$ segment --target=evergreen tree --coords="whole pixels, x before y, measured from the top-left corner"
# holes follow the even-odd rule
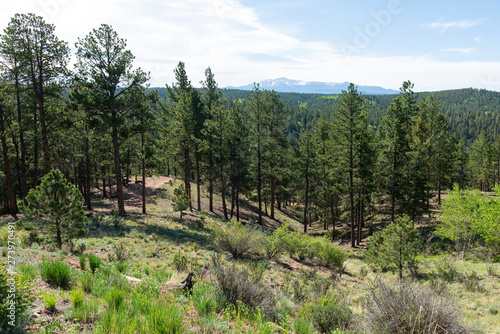
[[[174,211],[179,211],[180,213],[180,219],[182,219],[183,210],[184,211],[188,209],[190,204],[190,200],[183,186],[180,186],[174,190],[174,196],[172,200],[173,202],[173,207]]]
[[[396,209],[396,205],[404,199],[409,184],[407,174],[408,159],[407,154],[411,150],[410,145],[410,141],[413,125],[415,124],[418,113],[417,96],[412,90],[414,85],[411,82],[407,81],[402,84],[400,95],[393,100],[388,109],[386,115],[382,120],[381,130],[383,139],[381,157],[382,173],[386,190],[390,196],[391,208],[391,221],[395,222]],[[405,211],[405,208],[400,208],[400,211]]]
[[[403,276],[403,271],[405,267],[409,269],[414,276],[417,269],[417,262],[416,258],[419,253],[419,246],[418,235],[413,222],[408,216],[403,215],[380,232],[376,232],[372,237],[368,245],[368,251],[367,255],[369,259],[382,269],[385,270],[389,269],[398,271],[400,280]]]
[[[126,136],[123,125],[126,119],[131,117],[137,110],[131,100],[135,90],[142,90],[141,86],[149,79],[149,75],[140,69],[132,70],[132,65],[134,57],[130,51],[126,49],[126,41],[118,37],[117,33],[109,25],[103,24],[98,29],[94,29],[87,36],[76,43],[77,51],[77,62],[76,67],[78,72],[75,79],[81,86],[86,88],[75,92],[74,97],[84,104],[88,110],[100,118],[101,122],[107,125],[111,130],[111,140],[113,147],[114,169],[117,187],[118,210],[120,215],[126,215],[124,203],[120,145],[121,147],[120,134]]]
[[[55,238],[58,248],[61,249],[63,241],[67,241],[85,235],[87,231],[84,228],[85,213],[82,206],[81,195],[77,188],[66,180],[63,175],[59,170],[54,170],[42,178],[41,183],[38,187],[30,190],[26,199],[27,205],[21,201],[18,203],[20,210],[26,217],[30,221],[38,228],[41,233],[47,234],[51,237]]]
[[[350,83],[347,91],[344,90],[337,101],[333,124],[333,137],[341,153],[345,172],[348,176],[348,182],[347,191],[349,195],[350,218],[351,236],[351,246],[355,247],[357,238],[356,229],[356,220],[357,215],[355,201],[355,196],[358,192],[359,182],[360,152],[359,150],[361,141],[366,133],[368,126],[367,122],[366,101],[358,92],[354,84]],[[361,230],[361,222],[358,220],[359,228]]]

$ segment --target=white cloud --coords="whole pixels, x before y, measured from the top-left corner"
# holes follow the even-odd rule
[[[441,49],[441,51],[446,52],[454,53],[467,54],[475,51],[477,49],[473,48],[447,48],[445,49]]]
[[[396,89],[406,80],[414,82],[417,90],[436,90],[467,87],[476,87],[500,90],[500,85],[495,78],[500,79],[500,62],[450,62],[438,61],[428,57],[372,57],[356,55],[350,56],[342,54],[336,46],[328,42],[311,42],[300,40],[274,30],[263,24],[255,11],[236,0],[125,0],[89,0],[85,1],[69,0],[28,0],[7,2],[7,7],[0,12],[0,27],[5,27],[15,12],[34,12],[45,17],[46,21],[56,25],[56,34],[73,47],[78,37],[82,38],[92,29],[103,23],[111,24],[122,38],[127,39],[129,48],[136,57],[135,64],[151,72],[151,86],[163,86],[174,81],[173,70],[179,61],[184,61],[191,81],[196,87],[203,78],[205,68],[210,66],[215,74],[220,87],[243,85],[271,78],[286,77],[299,80],[337,82],[350,81],[360,85],[375,85]],[[449,24],[447,29],[471,26],[471,20],[461,24]]]
[[[431,29],[436,29],[440,30],[441,34],[451,29],[461,30],[470,28],[481,24],[482,22],[483,21],[462,20],[458,20],[460,21],[442,22],[435,22],[427,24],[427,27]]]

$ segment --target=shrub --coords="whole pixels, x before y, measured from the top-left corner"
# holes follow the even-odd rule
[[[294,333],[299,334],[309,334],[314,332],[314,326],[310,320],[300,318],[296,318],[293,323],[293,327]]]
[[[30,295],[31,288],[29,282],[10,276],[7,272],[7,265],[4,261],[0,261],[0,333],[12,327],[9,322],[14,321],[16,327],[20,325],[23,316],[30,306],[31,302]],[[8,297],[11,295],[12,283],[14,283],[14,287],[16,292],[12,299]],[[11,301],[14,301],[14,310],[11,310]],[[10,317],[15,313],[15,318]]]
[[[235,258],[241,258],[246,253],[254,252],[263,242],[263,234],[259,231],[253,228],[244,226],[239,222],[234,220],[223,227],[217,227],[214,232],[215,234],[215,243],[221,250],[228,251]]]
[[[263,245],[266,252],[267,257],[271,260],[276,260],[286,251],[287,247],[287,239],[289,235],[289,226],[290,225],[286,224],[281,226],[272,233],[265,238]]]
[[[488,275],[491,276],[496,276],[498,275],[497,266],[496,268],[495,264],[487,264],[486,266]]]
[[[182,217],[183,211],[187,210],[189,208],[190,200],[189,196],[187,194],[183,185],[180,185],[178,188],[174,189],[174,197],[172,198],[173,206],[173,210],[177,212],[178,211],[180,211],[180,219],[182,219]]]
[[[295,258],[303,261],[308,254],[308,250],[310,242],[310,238],[309,236],[299,232],[292,232],[288,234],[286,246],[286,251],[290,257]]]
[[[50,311],[54,311],[56,308],[57,301],[57,297],[55,294],[46,292],[42,294],[42,299],[45,310],[46,309]]]
[[[127,248],[123,242],[119,242],[119,243],[114,244],[112,248],[114,255],[114,260],[118,261],[119,262],[125,261],[128,259],[129,255]]]
[[[178,250],[174,255],[172,262],[176,270],[179,272],[185,271],[187,268],[187,257],[179,252]]]
[[[17,271],[22,282],[26,282],[28,283],[34,280],[37,275],[37,273],[38,269],[36,265],[32,264],[21,264],[17,266]]]
[[[309,319],[320,333],[329,333],[337,328],[344,329],[348,328],[352,318],[352,311],[345,305],[340,302],[337,297],[322,296],[315,302],[306,303],[300,313],[302,317]]]
[[[96,270],[99,269],[102,263],[102,259],[96,255],[92,254],[91,253],[88,257],[89,265],[90,268],[92,273],[95,273]]]
[[[435,264],[436,274],[445,281],[448,282],[452,282],[456,280],[460,277],[460,273],[459,272],[450,258],[446,257],[448,258],[443,258],[441,259]]]
[[[70,286],[72,279],[72,271],[70,266],[66,263],[59,260],[52,260],[48,261],[43,261],[41,264],[41,276],[43,280],[50,284],[54,284],[58,286],[63,288],[67,288]]]
[[[326,238],[322,238],[318,245],[319,246],[316,255],[318,258],[320,264],[326,267],[333,269],[337,268],[338,269],[342,269],[344,261],[347,257],[346,253],[335,246]]]
[[[253,310],[260,310],[265,316],[274,316],[277,302],[274,295],[270,292],[270,288],[258,281],[254,279],[254,275],[246,268],[239,268],[232,266],[229,268],[224,268],[222,264],[215,258],[213,261],[213,269],[216,282],[222,294],[227,301],[238,308],[238,302],[241,302]]]
[[[402,281],[396,284],[387,285],[382,283],[370,290],[370,297],[367,302],[366,306],[365,319],[367,328],[370,333],[385,333],[389,334],[412,333],[434,333],[438,334],[447,333],[453,334],[458,333],[466,333],[466,329],[460,324],[461,320],[461,315],[457,304],[446,295],[435,291],[431,289],[424,289],[416,283]]]
[[[497,255],[493,257],[492,262],[495,263],[500,263],[500,254],[497,254]]]

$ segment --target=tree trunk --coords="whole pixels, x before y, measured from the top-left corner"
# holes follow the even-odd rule
[[[273,179],[274,178],[271,178],[270,183],[270,190],[271,194],[270,205],[270,214],[272,219],[275,219],[275,183]],[[271,167],[272,169],[272,166]]]
[[[16,214],[18,210],[17,209],[15,196],[14,192],[13,183],[8,156],[8,150],[5,133],[4,114],[3,106],[0,106],[0,133],[4,164],[5,174],[7,184],[9,201],[9,210],[12,215]]]
[[[27,151],[25,142],[24,137],[24,130],[22,118],[22,108],[20,98],[19,85],[19,81],[17,71],[15,77],[16,104],[17,112],[17,117],[19,129],[19,134],[21,153],[21,180],[22,198],[24,199],[27,195],[28,191],[27,178],[28,171],[26,162],[27,156]]]
[[[143,178],[142,187],[142,213],[145,214],[147,213],[146,208],[146,164],[145,160],[144,143],[144,133],[141,133],[142,156],[142,180]]]
[[[209,211],[214,213],[213,202],[213,158],[211,154],[209,154],[209,169],[208,173],[209,179]]]
[[[200,174],[199,157],[197,153],[196,158],[196,173],[197,191],[197,210],[200,211],[201,211],[201,179]]]
[[[308,165],[306,165],[306,174],[305,172],[306,180],[305,194],[304,213],[303,218],[304,228],[303,232],[306,233],[307,233],[307,219],[308,203],[309,197],[308,199],[309,193],[309,182],[308,169]]]
[[[190,212],[191,210],[192,212],[191,192],[190,177],[191,177],[190,164],[190,155],[189,148],[185,147],[187,148],[184,148],[184,176],[185,190],[190,200],[189,203]]]
[[[91,200],[91,165],[89,147],[89,142],[88,133],[86,133],[85,142],[86,167],[86,191],[87,209],[90,210],[92,209]],[[86,127],[86,132],[87,130],[87,125]]]
[[[349,181],[350,188],[349,190],[350,204],[350,208],[351,236],[351,245],[354,249],[356,240],[355,233],[355,220],[354,199],[354,184],[353,172],[354,174],[353,148],[351,144],[350,149],[350,162]]]
[[[257,139],[257,186],[258,204],[259,208],[258,209],[258,222],[261,226],[263,224],[262,217],[262,203],[261,188],[262,174],[261,157],[261,153],[260,132],[260,126],[258,123],[257,133],[259,133],[259,137]]]
[[[112,138],[114,150],[114,155],[115,173],[117,185],[117,190],[116,188],[118,207],[118,212],[120,216],[125,216],[126,214],[124,203],[123,193],[122,180],[122,176],[120,164],[120,157],[118,137],[118,133],[116,124],[112,124]],[[111,186],[110,188],[110,194],[111,192]]]

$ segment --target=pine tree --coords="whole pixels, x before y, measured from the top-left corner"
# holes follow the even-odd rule
[[[399,278],[403,278],[403,271],[405,267],[409,269],[413,275],[417,272],[417,263],[416,258],[419,253],[419,246],[418,233],[415,228],[412,220],[408,216],[403,215],[380,232],[376,232],[372,237],[368,245],[368,251],[367,255],[369,259],[382,269],[387,270],[387,269],[396,270],[399,274]]]
[[[62,243],[71,239],[85,235],[87,231],[84,228],[85,213],[81,199],[81,194],[75,186],[67,181],[59,170],[53,170],[42,178],[40,185],[35,188],[30,190],[26,199],[27,205],[21,201],[18,203],[20,210],[26,217],[31,222],[38,228],[41,233],[46,234],[55,239],[59,249],[62,249]]]
[[[174,196],[172,200],[173,202],[173,210],[176,211],[180,211],[180,219],[182,219],[182,217],[183,211],[187,210],[189,208],[190,202],[189,196],[187,194],[184,187],[180,186],[174,190]]]

